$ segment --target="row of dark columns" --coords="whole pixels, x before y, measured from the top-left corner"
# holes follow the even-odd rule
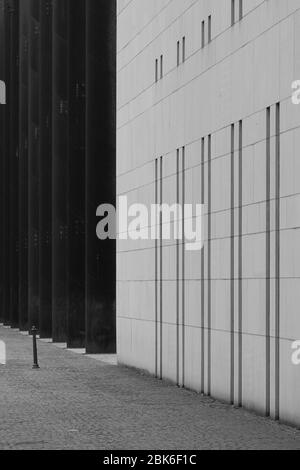
[[[116,246],[114,240],[99,241],[96,236],[96,211],[99,204],[116,204],[115,120],[116,32],[116,0],[0,0],[0,80],[5,80],[7,93],[6,105],[0,105],[1,220],[0,241],[1,270],[0,277],[0,322],[25,331],[36,325],[42,338],[52,338],[56,342],[65,342],[72,348],[85,347],[88,353],[114,353],[116,346],[115,296],[116,290]]]

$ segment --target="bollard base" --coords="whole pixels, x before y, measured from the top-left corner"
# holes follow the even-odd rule
[[[35,365],[35,363],[32,367],[32,369],[40,369],[39,365]]]

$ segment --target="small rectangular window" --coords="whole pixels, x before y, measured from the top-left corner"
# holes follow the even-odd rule
[[[235,0],[231,0],[231,25],[233,26],[235,23]]]
[[[155,64],[155,82],[158,82],[158,59],[156,59]]]
[[[185,62],[185,37],[183,37],[182,42],[182,61]]]
[[[181,65],[180,64],[180,43],[178,40],[177,45],[177,66]]]
[[[160,77],[162,80],[163,76],[163,55],[161,55],[160,58]]]
[[[211,14],[208,18],[208,42],[209,44],[212,40],[212,36],[211,21]]]
[[[205,23],[206,22],[202,21],[202,36],[201,45],[203,49],[205,45]]]

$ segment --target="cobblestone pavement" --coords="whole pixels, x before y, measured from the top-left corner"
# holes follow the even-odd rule
[[[15,331],[0,327],[0,337],[7,345],[7,364],[0,366],[1,387],[0,406],[0,449],[49,449],[144,450],[258,449],[300,449],[300,432],[242,410],[238,410],[210,399],[156,380],[133,370],[101,362],[54,346],[48,343],[38,341],[40,370],[32,370],[32,339]]]

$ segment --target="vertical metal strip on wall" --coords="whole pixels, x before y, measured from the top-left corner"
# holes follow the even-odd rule
[[[238,390],[238,406],[242,407],[243,397],[242,399],[243,389],[243,123],[241,120],[239,123],[239,227],[238,256],[238,326],[238,347],[239,351],[238,366],[239,381]]]
[[[184,388],[185,384],[185,332],[186,334],[185,327],[185,283],[186,279],[185,278],[185,179],[186,175],[185,170],[185,147],[182,147],[182,385]]]
[[[163,215],[161,210],[160,213],[160,219],[159,223],[160,227],[160,234],[159,238],[160,242],[160,274],[159,272],[160,278],[160,316],[159,320],[160,324],[160,371],[159,378],[162,379],[163,377]],[[163,203],[163,157],[160,157],[160,208]]]
[[[211,142],[211,134],[208,137],[208,250],[207,259],[208,271],[207,275],[208,291],[207,307],[208,325],[208,333],[207,356],[207,365],[208,369],[207,386],[207,394],[211,395],[211,335],[212,335],[211,328],[211,303],[212,299],[211,276],[211,256],[212,234],[212,165]]]
[[[205,347],[204,343],[205,333],[205,253],[204,242],[203,247],[201,251],[201,393],[204,394],[205,370]],[[202,138],[201,143],[201,201],[202,207],[204,207],[205,201],[205,140],[206,139]]]
[[[276,124],[275,122],[276,129],[276,155],[275,167],[276,190],[275,199],[276,203],[275,216],[275,291],[275,419],[279,420],[280,414],[280,214],[280,187],[281,181],[280,174],[281,166],[280,137],[280,103],[276,103]]]
[[[271,130],[271,126],[270,122],[271,118],[271,110],[269,106],[266,110],[266,416],[270,416],[270,388],[271,374],[270,361],[271,357],[270,350],[270,295],[271,289],[270,285],[271,263],[271,204],[270,200],[271,182],[270,172],[271,164],[271,143],[270,138]]]
[[[235,403],[234,402],[234,358],[235,348],[234,350],[235,320],[234,316],[235,314],[234,304],[235,288],[235,219],[235,164],[234,160],[235,156],[235,126],[233,123],[231,126],[231,183],[230,187],[231,195],[230,197],[231,201],[231,246],[230,250],[231,252],[230,259],[231,257],[230,268],[230,331],[230,361],[231,365],[230,390],[230,396],[231,404]]]
[[[179,293],[180,285],[180,243],[179,238],[176,241],[176,381],[178,387],[180,384],[180,325],[180,297]],[[180,151],[181,150],[177,149],[176,156],[176,202],[179,206],[180,202]],[[178,219],[177,224],[177,230],[180,222]]]
[[[155,218],[155,377],[158,378],[158,330],[157,332],[158,325],[158,236],[157,238],[158,232],[158,160],[156,157],[155,162],[155,208],[156,206],[155,213],[156,217]]]

